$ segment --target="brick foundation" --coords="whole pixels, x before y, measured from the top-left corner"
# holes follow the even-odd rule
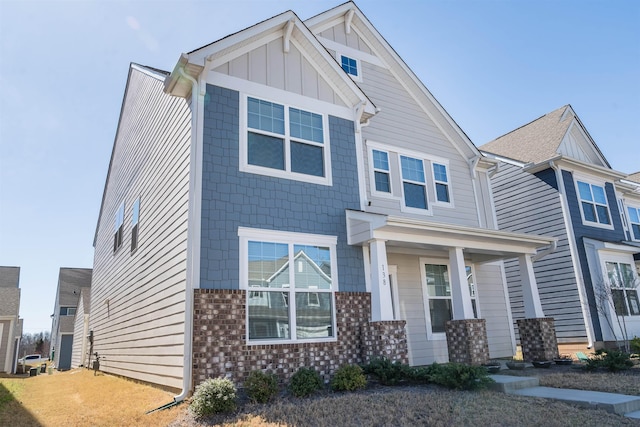
[[[314,367],[327,382],[331,376],[342,364],[358,364],[371,357],[384,356],[392,360],[407,362],[407,348],[404,321],[384,322],[370,322],[370,294],[358,292],[337,292],[335,296],[337,331],[337,341],[331,342],[258,345],[248,345],[246,341],[246,294],[244,290],[227,290],[195,289],[194,294],[193,387],[206,379],[224,376],[240,385],[251,371],[258,369],[273,372],[284,383],[301,367]]]
[[[480,365],[489,361],[489,352],[487,335],[486,330],[486,321],[483,319],[464,319],[462,320],[453,320],[446,322],[445,327],[449,358],[449,362],[463,363],[469,365]]]
[[[406,364],[408,363],[408,351],[405,327],[406,321],[387,321],[369,322],[361,327],[362,334],[361,338],[362,342],[362,361],[368,364],[372,359],[379,358],[385,358],[394,361],[399,361]]]
[[[526,319],[521,319],[517,320],[523,357],[524,361],[547,360],[552,360],[558,357],[558,346],[553,318],[530,318]]]

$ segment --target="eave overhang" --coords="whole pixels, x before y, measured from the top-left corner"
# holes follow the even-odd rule
[[[374,240],[386,240],[388,246],[419,248],[431,250],[447,250],[454,247],[463,247],[464,252],[479,262],[485,262],[525,255],[533,256],[545,249],[556,246],[557,238],[548,236],[541,236],[441,223],[436,222],[346,210],[348,242],[351,245],[363,246]]]
[[[286,53],[290,43],[295,42],[299,46],[310,53],[308,58],[320,73],[326,76],[346,105],[363,110],[359,120],[364,123],[377,113],[376,106],[340,66],[336,60],[316,38],[303,22],[291,10],[198,49],[181,55],[171,73],[165,79],[165,92],[174,96],[187,97],[191,91],[191,84],[188,79],[183,77],[180,70],[197,80],[203,72],[207,73],[219,65],[245,53],[261,44],[278,37],[283,37],[283,48]]]
[[[579,172],[593,176],[596,176],[608,181],[618,181],[626,177],[626,174],[612,169],[584,162],[561,155],[556,156],[539,163],[531,163],[524,165],[523,169],[528,172],[533,174],[552,167],[554,164],[562,169]]]

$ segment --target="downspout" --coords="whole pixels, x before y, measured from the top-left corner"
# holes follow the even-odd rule
[[[175,401],[147,413],[168,408],[178,404],[186,398],[191,390],[192,362],[193,318],[193,300],[194,284],[199,274],[194,270],[200,263],[195,261],[200,252],[193,253],[194,247],[200,244],[192,234],[188,240],[187,253],[187,273],[185,291],[185,314],[183,368],[183,384],[181,393],[173,397]],[[193,222],[200,217],[200,212],[196,211],[200,208],[199,195],[195,193],[199,187],[196,181],[200,179],[199,168],[200,157],[199,152],[202,132],[200,126],[201,122],[200,117],[202,110],[199,102],[202,88],[197,80],[185,72],[184,67],[179,67],[178,71],[180,76],[192,83],[191,98],[192,113],[191,136],[191,155],[190,164],[193,172],[191,176],[190,189],[190,202],[189,229],[193,233],[197,232],[199,221]],[[208,57],[201,75],[206,72],[210,61]]]
[[[476,211],[478,223],[478,226],[481,227],[483,226],[482,221],[482,216],[480,212],[480,205],[478,197],[477,189],[476,176],[476,168],[482,155],[478,154],[478,155],[468,161],[470,173],[472,181],[472,187],[474,195],[474,198],[476,206]]]
[[[588,342],[588,348],[592,348],[594,343],[594,337],[595,335],[591,319],[591,315],[584,287],[584,279],[582,275],[582,271],[579,258],[575,246],[577,242],[574,235],[568,206],[566,198],[566,192],[560,168],[556,165],[554,161],[550,161],[549,166],[555,173],[559,194],[565,225],[572,260],[574,260],[573,265],[574,273],[577,280],[577,286],[583,317],[585,323]]]

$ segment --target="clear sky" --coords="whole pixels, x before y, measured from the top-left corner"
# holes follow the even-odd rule
[[[21,315],[25,320],[25,332],[32,333],[50,329],[59,267],[92,267],[94,233],[130,62],[171,71],[182,52],[188,52],[291,8],[303,20],[343,2],[339,0],[115,1],[0,1],[0,265],[21,266]],[[632,0],[392,0],[359,0],[357,5],[477,146],[487,142],[564,105],[570,103],[614,169],[627,173],[640,170],[640,1]]]

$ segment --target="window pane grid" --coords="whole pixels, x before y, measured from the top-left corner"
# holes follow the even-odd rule
[[[585,221],[609,225],[611,224],[611,220],[605,191],[603,187],[578,181],[578,190],[584,218]]]
[[[331,249],[327,247],[305,244],[280,243],[257,241],[247,241],[248,261],[248,332],[250,340],[300,340],[335,337],[334,320]],[[282,289],[274,292],[273,287]]]
[[[341,55],[341,65],[344,71],[351,75],[358,76],[357,66],[357,62],[356,60],[343,55]]]

